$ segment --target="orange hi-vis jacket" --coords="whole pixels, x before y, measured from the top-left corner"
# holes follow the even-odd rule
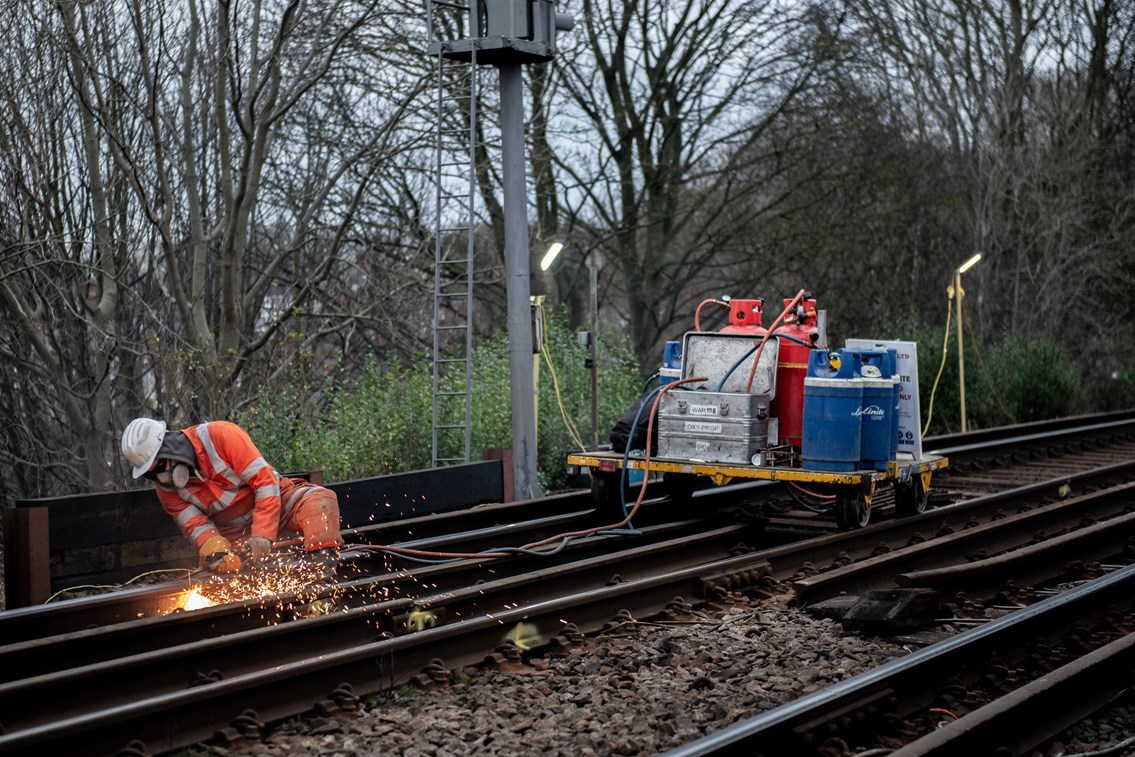
[[[264,459],[245,430],[229,421],[214,421],[183,429],[195,451],[200,478],[193,476],[182,490],[171,485],[157,484],[157,496],[163,508],[177,523],[188,540],[198,549],[211,537],[220,533],[226,536],[244,531],[251,524],[251,536],[275,540],[282,520],[279,475]]]

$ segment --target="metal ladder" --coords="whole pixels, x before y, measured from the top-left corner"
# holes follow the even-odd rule
[[[436,54],[436,68],[435,253],[432,370],[432,467],[469,461],[471,447],[473,359],[473,291],[476,215],[475,164],[479,86],[476,44],[467,39],[459,42],[461,55],[455,55],[456,46],[439,38],[439,30],[459,34],[480,24],[470,13],[470,7],[476,0],[428,0],[429,41]]]

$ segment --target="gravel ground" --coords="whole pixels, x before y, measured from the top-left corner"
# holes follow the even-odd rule
[[[660,754],[700,737],[908,654],[912,649],[883,640],[846,634],[837,621],[815,618],[775,598],[758,608],[731,608],[691,621],[625,624],[586,642],[566,657],[543,657],[502,669],[467,668],[452,672],[452,685],[431,691],[405,686],[390,694],[366,696],[357,716],[308,717],[292,719],[274,728],[261,742],[241,742],[230,747],[200,746],[179,754],[347,757],[394,754],[410,757],[480,755],[592,757]],[[1036,757],[1054,757],[1092,754],[1135,734],[1135,699],[1121,701],[1108,715],[1075,726]],[[1110,755],[1135,754],[1131,751],[1108,751]]]
[[[451,755],[570,756],[656,755],[907,654],[913,649],[879,639],[846,634],[837,620],[815,618],[790,606],[791,593],[761,602],[759,606],[705,614],[697,621],[635,623],[587,640],[567,657],[544,657],[498,669],[473,667],[451,672],[451,686],[428,692],[408,685],[386,694],[366,696],[356,716],[294,718],[273,728],[261,742],[242,742],[228,747],[204,745],[177,751],[177,757],[242,755],[348,757],[395,754],[405,757],[438,757]],[[1073,726],[1032,757],[1135,757],[1135,693],[1122,696],[1110,710]],[[183,578],[158,574],[143,577],[138,583],[159,583]],[[66,595],[101,594],[121,587],[82,588]]]
[[[413,757],[432,755],[645,755],[661,753],[715,730],[856,675],[909,652],[899,645],[845,635],[837,621],[814,618],[792,608],[730,609],[701,620],[626,625],[588,641],[569,657],[543,657],[516,671],[470,668],[455,672],[453,686],[435,692],[404,688],[392,696],[372,701],[358,717],[295,719],[278,727],[262,742],[209,750],[218,755],[366,755],[393,753]]]

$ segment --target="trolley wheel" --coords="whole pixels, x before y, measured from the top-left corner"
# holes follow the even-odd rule
[[[924,487],[921,476],[911,476],[910,482],[901,483],[896,482],[894,486],[895,504],[896,513],[898,517],[906,517],[924,513],[928,503],[928,493]]]
[[[842,487],[838,490],[835,506],[836,518],[838,527],[840,531],[862,528],[869,522],[870,512],[866,500],[858,487]]]
[[[607,472],[597,470],[592,472],[591,492],[595,507],[605,520],[609,518],[612,523],[622,520],[625,516],[620,496],[621,471]]]
[[[666,472],[661,476],[668,495],[673,502],[686,502],[694,492],[698,490],[698,479],[696,475]]]

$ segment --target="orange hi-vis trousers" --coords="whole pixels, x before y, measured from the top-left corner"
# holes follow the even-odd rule
[[[340,547],[344,545],[340,530],[340,518],[337,496],[333,491],[300,479],[279,476],[281,508],[280,532],[276,540],[288,539],[287,531],[302,534],[305,552],[332,547]],[[247,540],[249,533],[247,528],[242,528],[238,534],[227,533],[223,525],[218,524],[221,532],[237,546]]]
[[[313,551],[329,547],[341,547],[344,543],[340,530],[340,517],[337,496],[333,491],[306,481],[280,476],[281,501],[283,505],[282,529],[303,533],[305,551]]]

